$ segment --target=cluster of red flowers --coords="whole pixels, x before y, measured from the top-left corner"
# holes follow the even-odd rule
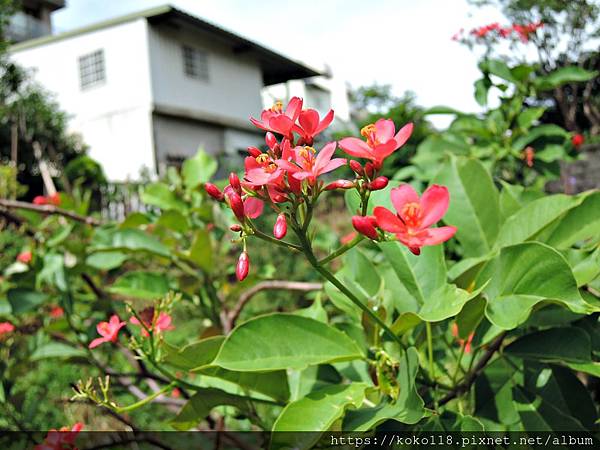
[[[482,39],[490,36],[504,38],[509,38],[515,35],[523,42],[525,43],[529,41],[531,35],[544,26],[543,22],[537,22],[526,24],[515,24],[504,27],[497,22],[472,29],[469,33],[479,39]],[[466,38],[463,35],[465,29],[462,29],[451,38],[457,41]]]
[[[149,337],[148,329],[151,333],[159,333],[174,329],[172,325],[172,319],[170,315],[164,312],[156,313],[155,308],[151,307],[143,310],[139,315],[142,320],[141,324],[137,317],[131,317],[128,321],[132,324],[140,326],[143,337]],[[110,318],[108,322],[100,322],[97,326],[97,332],[101,337],[95,339],[89,344],[89,348],[92,349],[104,343],[110,342],[115,343],[118,338],[118,334],[121,328],[125,326],[128,322],[121,321],[117,314],[113,314]]]
[[[303,109],[303,100],[294,96],[285,109],[281,102],[276,102],[273,107],[262,112],[260,119],[250,119],[254,125],[265,131],[265,151],[255,147],[248,147],[249,156],[245,160],[245,173],[242,181],[235,172],[229,175],[229,184],[221,191],[215,184],[205,183],[205,190],[213,198],[228,205],[239,222],[231,226],[232,231],[241,233],[242,237],[256,232],[251,220],[262,214],[266,202],[277,214],[272,235],[278,240],[286,236],[289,213],[281,207],[288,202],[296,206],[305,202],[313,202],[324,191],[356,188],[362,195],[370,191],[384,189],[388,184],[388,179],[380,174],[385,159],[406,143],[412,133],[413,125],[409,123],[396,132],[393,120],[381,119],[375,123],[365,126],[361,131],[363,139],[348,137],[337,142],[329,142],[319,150],[312,147],[315,137],[326,129],[333,120],[334,114],[332,109],[322,119],[315,109]],[[392,198],[397,198],[395,205],[398,210],[397,216],[388,211],[388,216],[381,207],[374,217],[356,216],[352,219],[355,229],[369,238],[378,240],[384,238],[383,233],[376,230],[392,232],[417,255],[422,245],[433,245],[449,239],[455,231],[451,226],[440,229],[428,229],[431,225],[440,219],[448,207],[448,194],[447,189],[433,185],[420,202],[417,195],[408,185],[393,190]],[[347,164],[355,175],[353,180],[342,179],[326,184],[319,177]],[[239,258],[235,274],[240,281],[248,275],[250,260],[245,248]],[[333,157],[338,145],[347,155],[367,160],[363,165],[359,161]]]
[[[54,429],[49,431],[43,443],[35,446],[33,450],[77,450],[75,446],[75,441],[79,432],[83,429],[84,425],[83,423],[78,422],[69,429],[68,427],[63,427],[58,430]]]
[[[58,193],[54,193],[53,195],[47,196],[37,196],[33,199],[32,203],[36,205],[43,205],[60,206],[61,202],[60,194]]]

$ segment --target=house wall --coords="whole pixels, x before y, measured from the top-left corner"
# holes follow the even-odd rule
[[[81,134],[85,143],[90,146],[90,156],[102,164],[109,179],[114,181],[135,180],[144,166],[154,173],[156,169],[153,148],[153,137],[151,127],[151,86],[149,66],[148,25],[144,18],[75,36],[42,45],[13,52],[12,57],[19,64],[32,69],[35,79],[43,85],[45,89],[54,94],[61,108],[70,115],[69,129]],[[78,57],[100,49],[104,50],[106,77],[105,83],[82,90],[80,84]]]
[[[149,27],[149,41],[151,57],[152,86],[154,101],[158,106],[170,108],[174,107],[191,116],[204,116],[217,122],[232,123],[242,127],[247,126],[249,116],[259,114],[262,109],[261,90],[263,86],[261,71],[257,61],[242,54],[235,54],[230,47],[218,41],[209,39],[206,34],[187,27],[174,28],[164,24]],[[185,74],[182,48],[184,44],[208,52],[208,63],[209,77],[208,81],[191,78]]]

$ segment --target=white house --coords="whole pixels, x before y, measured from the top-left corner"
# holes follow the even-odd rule
[[[194,154],[199,146],[217,155],[235,155],[248,146],[259,143],[261,135],[248,121],[249,116],[258,116],[263,107],[262,94],[263,87],[321,75],[318,71],[171,6],[161,6],[64,33],[27,40],[11,46],[11,55],[16,62],[32,70],[37,80],[49,91],[54,93],[62,109],[71,115],[70,129],[81,134],[90,148],[90,155],[102,164],[109,178],[114,181],[136,180],[144,167],[152,173],[162,173],[169,164],[177,165],[185,158]],[[329,105],[323,104],[321,110],[328,109]]]

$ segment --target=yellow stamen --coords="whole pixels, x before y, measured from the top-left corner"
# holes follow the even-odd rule
[[[372,134],[376,132],[376,128],[374,124],[368,124],[361,129],[360,133],[363,137],[368,139],[371,135]]]
[[[257,164],[258,163],[262,165],[268,162],[270,158],[268,154],[263,153],[256,157]]]
[[[274,112],[282,112],[283,110],[283,105],[282,101],[278,100],[277,102],[276,100],[271,110]]]

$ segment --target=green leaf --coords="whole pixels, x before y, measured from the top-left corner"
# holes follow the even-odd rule
[[[33,361],[50,358],[61,358],[84,357],[87,355],[86,351],[80,348],[76,348],[66,344],[58,342],[51,342],[36,348],[30,356],[30,360]]]
[[[48,296],[44,293],[24,288],[15,288],[9,290],[6,295],[12,309],[12,314],[19,314],[36,309],[48,299]]]
[[[584,82],[592,79],[598,75],[598,71],[589,71],[577,66],[566,66],[568,67],[559,68],[548,75],[543,77],[538,77],[535,79],[535,83],[538,89],[543,90],[548,90],[553,89],[563,84],[571,82]]]
[[[154,237],[141,230],[128,228],[114,231],[111,236],[111,244],[98,246],[94,250],[103,250],[114,249],[136,251],[144,251],[167,257],[170,255],[169,249]]]
[[[500,247],[520,243],[533,238],[541,231],[568,211],[578,205],[584,200],[582,196],[575,197],[562,194],[558,194],[540,198],[529,203],[506,220],[499,232],[496,247]]]
[[[363,383],[354,383],[347,385],[341,385],[329,386],[313,392],[298,400],[290,403],[285,407],[277,419],[273,427],[273,435],[272,448],[310,449],[320,439],[320,435],[314,432],[323,432],[328,430],[334,422],[343,416],[346,409],[351,406],[356,408],[360,407],[365,398],[365,392],[367,385]],[[300,432],[313,432],[311,433],[298,433]]]
[[[522,111],[517,117],[517,122],[519,126],[523,129],[527,129],[537,120],[542,116],[546,109],[547,108],[541,107],[530,107]]]
[[[212,176],[216,173],[217,167],[217,163],[215,158],[208,154],[203,149],[199,149],[197,153],[194,157],[187,160],[183,163],[182,170],[182,174],[185,185],[188,189],[193,189],[199,186],[200,184],[208,182]]]
[[[521,151],[529,144],[541,137],[550,137],[555,136],[564,138],[568,138],[568,133],[562,128],[553,124],[544,124],[535,127],[526,134],[515,139],[512,144],[512,149],[515,151]]]
[[[496,76],[506,81],[508,81],[518,85],[520,85],[520,82],[513,75],[510,69],[507,64],[503,61],[495,59],[488,59],[481,62],[479,66],[484,73],[488,73]]]
[[[122,296],[148,300],[155,300],[164,296],[169,290],[169,284],[167,279],[161,274],[149,272],[128,272],[117,279],[115,283],[108,288],[108,292]]]
[[[478,292],[470,293],[446,282],[446,271],[442,245],[424,247],[420,256],[414,255],[404,246],[397,242],[387,242],[378,244],[393,269],[396,276],[396,282],[386,278],[385,290],[390,290],[394,305],[400,314],[413,313],[423,320],[432,322],[443,320],[458,314],[468,300],[476,296]]]
[[[208,231],[204,229],[200,229],[196,233],[189,252],[189,259],[205,271],[211,273],[214,268],[213,253],[210,236]]]
[[[162,226],[179,233],[185,233],[189,229],[190,225],[188,219],[180,212],[176,210],[169,210],[163,212],[157,222],[157,225]]]
[[[389,419],[408,424],[416,424],[425,414],[424,403],[422,398],[418,394],[415,383],[415,379],[419,368],[418,353],[414,347],[409,347],[406,352],[406,355],[400,359],[400,366],[398,378],[399,385],[401,386],[399,397],[395,403],[385,401],[373,408],[365,408],[354,411],[349,411],[346,415],[343,425],[343,430],[363,432],[370,430],[379,424]]]
[[[499,194],[488,172],[480,162],[474,159],[458,158],[452,156],[434,179],[433,183],[444,185],[448,187],[450,194],[450,203],[449,208],[444,218],[444,222],[457,227],[456,237],[464,248],[465,257],[481,256],[487,254],[491,249],[498,233],[500,221]]]
[[[227,370],[220,367],[204,367],[193,371],[205,376],[214,377],[236,384],[244,389],[266,395],[276,400],[285,401],[289,399],[290,393],[286,371],[282,370],[262,373],[260,372],[240,372]]]
[[[167,184],[163,183],[154,183],[146,186],[142,192],[141,199],[144,203],[158,207],[164,210],[185,210],[187,206],[183,201],[179,199],[176,193],[171,190]]]
[[[101,270],[111,270],[121,266],[127,259],[127,255],[121,252],[117,251],[111,252],[100,252],[94,253],[90,255],[86,258],[86,264],[91,267]]]
[[[358,359],[364,357],[357,345],[344,333],[328,325],[316,320],[289,314],[271,314],[252,319],[235,328],[227,338],[213,364],[233,371],[268,371],[288,369],[302,369],[311,365]]]
[[[207,417],[211,410],[216,407],[222,405],[226,405],[235,407],[243,411],[253,411],[252,403],[248,398],[226,392],[216,388],[205,388],[197,391],[183,407],[175,418],[170,423],[174,428],[180,431],[185,431],[194,427]]]
[[[589,336],[586,332],[579,328],[573,327],[563,327],[539,331],[520,337],[504,349],[505,353],[518,357],[546,362],[558,362],[587,363],[591,362],[591,344]]]
[[[577,288],[576,281],[566,260],[555,250],[541,243],[531,242],[503,248],[498,255],[489,261],[478,276],[476,282],[479,287],[484,283],[489,283],[482,289],[487,301],[486,316],[495,325],[504,329],[513,329],[526,320],[534,306],[543,301],[551,301],[561,304],[576,313],[591,313],[594,309],[582,299]]]
[[[475,99],[479,105],[484,106],[487,104],[487,101],[489,89],[492,85],[492,84],[488,77],[483,77],[475,82]]]
[[[167,354],[165,358],[165,362],[177,368],[190,371],[194,369],[209,365],[216,357],[225,339],[225,336],[214,336],[190,344],[180,348],[173,347],[166,344]]]
[[[579,205],[568,211],[566,215],[562,217],[557,226],[545,240],[550,245],[560,249],[570,247],[577,242],[593,237],[597,237],[600,233],[600,192],[594,192],[588,195],[581,196],[583,201]]]

